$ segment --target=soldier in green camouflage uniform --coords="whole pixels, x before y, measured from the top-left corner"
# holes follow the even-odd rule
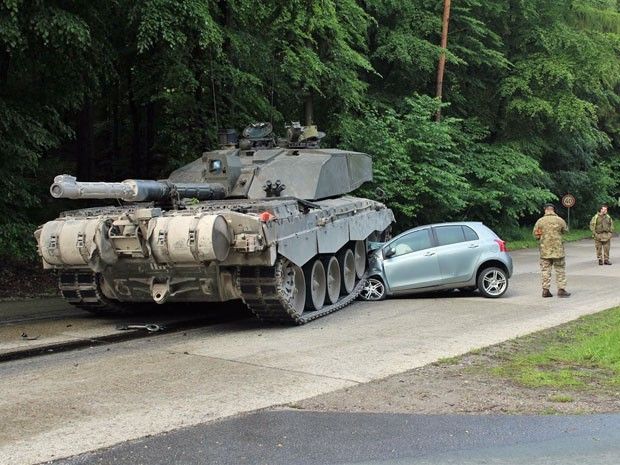
[[[599,265],[612,265],[609,260],[610,244],[611,239],[614,229],[613,220],[607,212],[608,208],[606,204],[603,204],[598,213],[594,215],[590,222],[590,226],[595,242],[595,247]]]
[[[550,291],[552,267],[555,267],[558,292],[558,297],[567,297],[571,295],[566,290],[565,255],[562,235],[567,231],[567,226],[564,220],[555,213],[555,208],[552,204],[545,205],[545,214],[536,223],[533,230],[534,236],[539,240],[540,258],[540,265],[542,276],[542,297],[553,297]]]

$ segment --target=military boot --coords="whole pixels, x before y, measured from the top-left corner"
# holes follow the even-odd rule
[[[604,263],[606,265],[611,265],[611,262],[609,260],[605,260]]]
[[[558,297],[568,297],[572,294],[563,289],[558,289],[558,294],[557,292]]]
[[[598,262],[599,265],[603,265],[603,260],[601,259],[599,259]]]
[[[545,298],[549,297],[553,297],[549,289],[543,289],[542,293],[542,297]]]

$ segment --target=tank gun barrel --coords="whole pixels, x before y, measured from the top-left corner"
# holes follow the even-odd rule
[[[75,177],[68,175],[60,175],[55,177],[54,182],[50,188],[51,195],[55,198],[84,199],[120,199],[126,201],[159,201],[174,197],[185,198],[195,198],[199,200],[208,200],[225,198],[226,190],[223,185],[215,183],[173,183],[166,181],[144,180],[135,180],[131,179],[120,182],[79,182]]]

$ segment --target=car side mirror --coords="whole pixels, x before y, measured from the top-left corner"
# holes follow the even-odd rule
[[[387,248],[389,249],[384,249],[383,253],[384,257],[385,258],[389,258],[395,255],[396,252],[394,248]]]

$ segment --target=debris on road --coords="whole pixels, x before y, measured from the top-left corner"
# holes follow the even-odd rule
[[[131,330],[144,329],[150,332],[157,332],[162,331],[165,329],[163,325],[153,324],[144,324],[142,325],[126,325],[118,326],[117,329],[120,330]]]

